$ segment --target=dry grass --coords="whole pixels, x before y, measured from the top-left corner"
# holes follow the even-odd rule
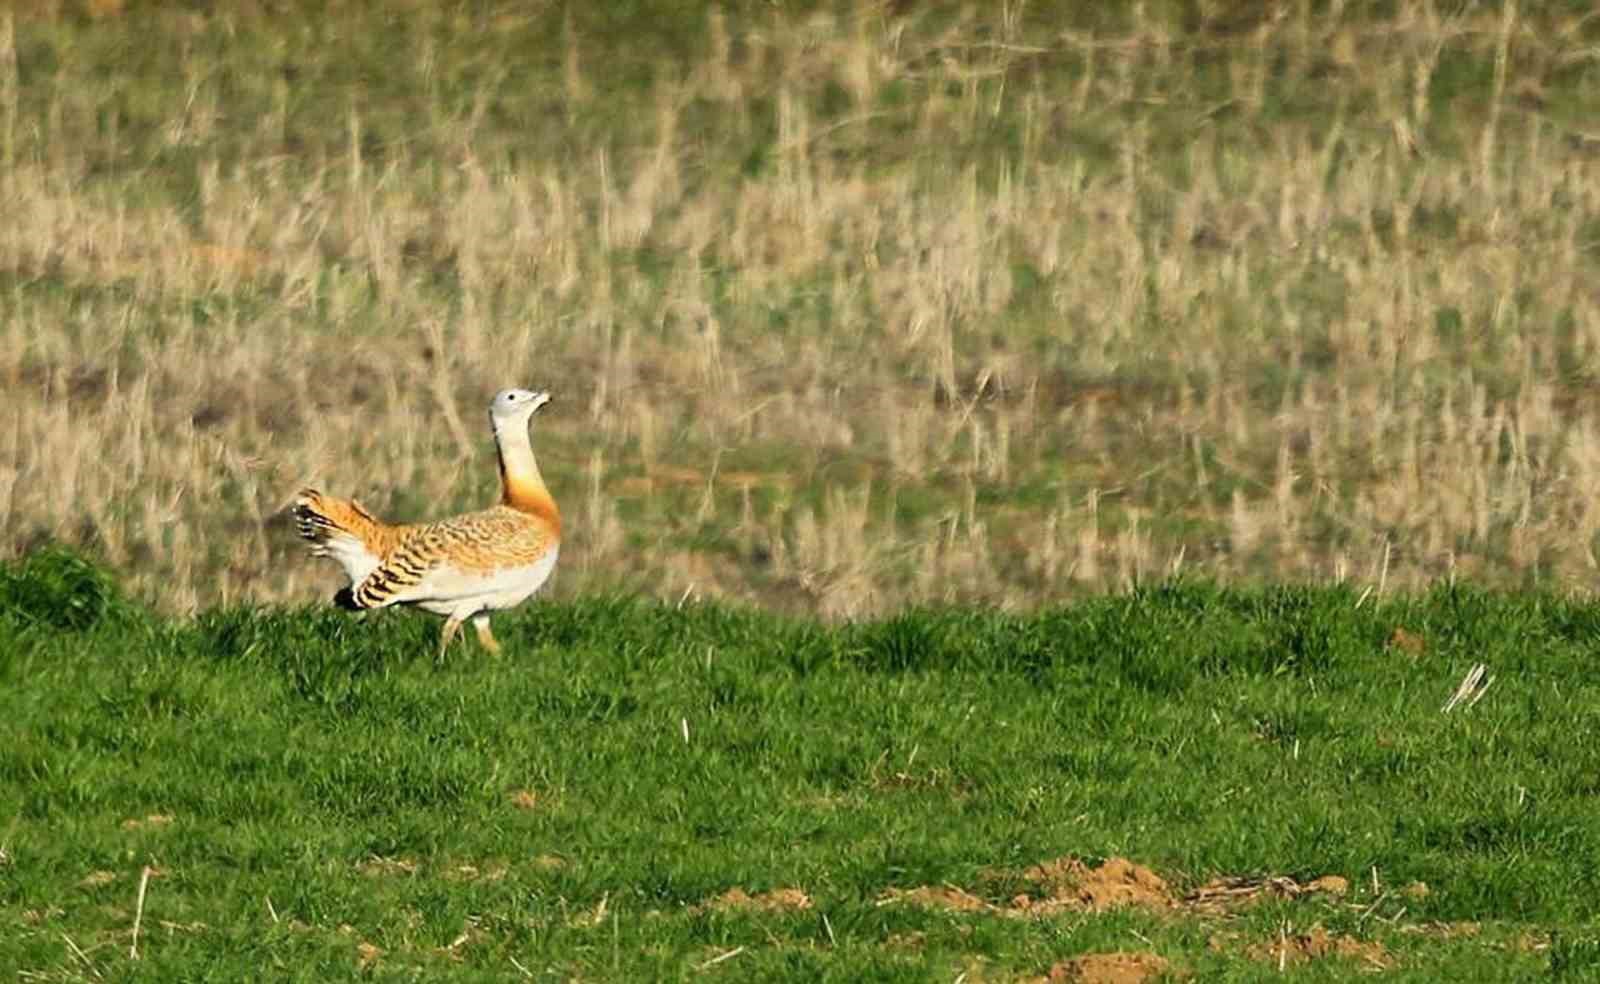
[[[971,9],[864,3],[802,17],[734,6],[659,42],[512,5],[270,15],[245,4],[210,14],[103,3],[0,15],[0,381],[11,409],[0,422],[0,544],[14,552],[48,537],[90,545],[169,607],[322,597],[337,575],[304,557],[276,516],[308,480],[405,519],[488,498],[495,480],[482,405],[505,384],[547,385],[558,396],[535,438],[571,530],[557,591],[621,582],[668,596],[727,596],[842,617],[937,599],[1024,605],[1184,569],[1224,577],[1355,578],[1395,587],[1456,574],[1502,583],[1585,579],[1597,562],[1600,420],[1592,409],[1600,331],[1600,136],[1582,107],[1600,103],[1596,19],[1507,4],[1448,17],[1429,5],[1400,4],[1392,21],[1336,3],[1190,21],[1159,4],[1094,15],[1008,4]],[[118,58],[153,37],[154,53]]]

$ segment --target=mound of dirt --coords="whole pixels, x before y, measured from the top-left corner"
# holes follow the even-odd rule
[[[1174,905],[1174,899],[1165,881],[1149,868],[1120,857],[1114,857],[1091,869],[1076,858],[1059,858],[1027,869],[1023,876],[1051,890],[1049,902],[1070,904],[1074,907],[1098,911],[1130,905],[1154,909],[1169,908]]]
[[[737,886],[706,902],[706,907],[716,909],[739,909],[771,912],[803,910],[811,908],[812,900],[798,888],[780,888],[752,895]]]
[[[1267,898],[1296,899],[1311,896],[1342,897],[1351,890],[1347,878],[1328,874],[1303,884],[1285,876],[1216,878],[1179,898],[1165,880],[1148,867],[1120,857],[1109,858],[1096,867],[1074,857],[1061,857],[1026,868],[1020,874],[1035,890],[1016,895],[1007,902],[995,903],[952,884],[888,890],[877,900],[879,905],[905,903],[952,912],[993,914],[1010,917],[1044,917],[1067,912],[1099,912],[1131,906],[1149,910],[1219,916]]]
[[[367,941],[361,941],[357,947],[357,958],[359,967],[363,970],[367,970],[378,961],[384,952],[383,949]]]
[[[1427,647],[1427,642],[1424,636],[1410,631],[1403,627],[1397,627],[1393,631],[1387,642],[1387,647],[1391,649],[1397,649],[1412,656],[1418,656],[1424,653]]]
[[[954,912],[990,912],[1010,916],[1043,916],[1062,911],[1102,911],[1129,905],[1152,909],[1170,909],[1177,903],[1166,883],[1149,868],[1121,858],[1111,858],[1094,868],[1075,858],[1060,858],[1026,869],[1022,876],[1044,890],[1043,898],[1021,893],[1005,904],[995,904],[955,886],[922,886],[907,890],[891,889],[879,899],[879,905],[902,902]]]
[[[1284,967],[1311,960],[1335,957],[1358,961],[1374,969],[1385,969],[1391,964],[1386,950],[1380,942],[1362,942],[1346,935],[1335,935],[1318,925],[1306,933],[1281,936],[1278,940],[1249,947],[1246,952],[1254,959]]]
[[[921,886],[910,890],[890,889],[877,900],[879,906],[900,902],[906,902],[926,908],[960,912],[991,911],[1004,911],[1000,908],[958,887],[947,886]]]
[[[1303,884],[1285,876],[1259,878],[1229,877],[1216,878],[1186,894],[1182,901],[1185,907],[1201,911],[1214,913],[1247,906],[1266,898],[1294,899],[1313,894],[1323,894],[1337,897],[1345,895],[1349,890],[1349,880],[1337,875],[1326,875]]]
[[[1167,971],[1169,964],[1165,958],[1150,952],[1119,952],[1087,954],[1057,963],[1051,967],[1046,976],[1032,979],[1029,984],[1063,984],[1068,981],[1077,984],[1143,984],[1158,977]]]

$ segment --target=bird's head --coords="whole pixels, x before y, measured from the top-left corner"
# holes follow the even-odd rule
[[[533,414],[551,400],[549,392],[513,388],[500,391],[494,396],[489,409],[490,418],[496,432],[507,428],[525,427]]]

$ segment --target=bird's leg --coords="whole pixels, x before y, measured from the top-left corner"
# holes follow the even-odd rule
[[[442,662],[449,644],[461,628],[462,620],[454,614],[447,618],[441,631],[438,659]]]
[[[490,620],[488,613],[483,613],[474,617],[472,621],[480,644],[491,654],[497,655],[501,654],[501,647],[491,631]]]

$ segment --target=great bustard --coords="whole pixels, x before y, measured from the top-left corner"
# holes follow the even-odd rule
[[[547,393],[510,388],[495,395],[488,410],[498,451],[502,491],[500,503],[487,509],[416,525],[393,525],[380,520],[355,501],[328,496],[310,487],[299,492],[293,511],[300,535],[312,542],[314,555],[334,557],[342,566],[351,583],[333,599],[343,607],[358,611],[406,603],[446,617],[438,645],[441,658],[464,621],[471,619],[481,644],[492,653],[501,650],[491,631],[488,613],[522,603],[545,583],[557,562],[561,533],[560,513],[537,467],[529,435],[530,418],[551,399]]]

